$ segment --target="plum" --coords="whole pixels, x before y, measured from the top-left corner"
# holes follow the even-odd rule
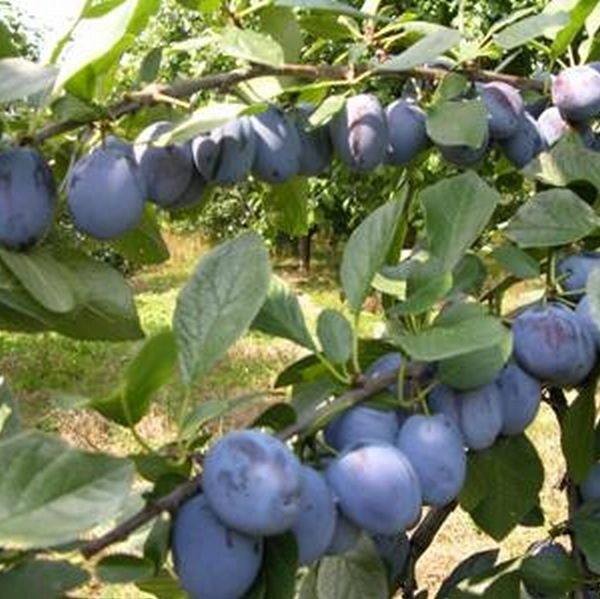
[[[443,414],[453,426],[456,432],[462,437],[462,433],[460,425],[460,416],[458,392],[446,385],[442,384],[437,384],[430,392],[427,399],[431,411],[436,414]]]
[[[561,560],[569,557],[568,552],[562,544],[554,541],[545,540],[536,542],[528,548],[527,553],[528,557],[543,558],[546,560]],[[533,581],[524,582],[527,593],[526,597],[533,599],[549,599],[555,595],[548,595],[534,585]],[[548,572],[552,566],[554,571],[556,568],[556,562],[549,561],[546,566]]]
[[[585,479],[580,483],[580,492],[584,502],[600,501],[600,463],[595,463],[589,471]]]
[[[578,133],[584,145],[592,150],[595,145],[595,137],[593,132],[587,123],[582,123],[571,125],[564,119],[557,107],[553,106],[543,111],[537,120],[538,127],[544,139],[546,145],[550,147],[556,143],[561,137],[570,131]]]
[[[204,461],[203,480],[205,496],[211,508],[225,525],[252,535],[271,535],[283,532],[291,528],[299,515],[301,507],[301,467],[298,460],[285,444],[273,437],[256,430],[242,430],[228,433],[209,450]]]
[[[272,106],[265,111],[250,118],[251,123],[256,137],[256,144],[255,155],[252,167],[253,174],[259,179],[271,183],[280,183],[284,182],[297,174],[300,161],[301,144],[297,129],[287,116],[280,110]]]
[[[248,117],[244,116],[233,120],[214,130],[208,135],[198,137],[192,141],[192,152],[194,161],[198,170],[206,180],[224,185],[230,185],[243,181],[251,170],[256,151],[256,136],[251,122]]]
[[[129,156],[135,159],[135,157],[133,145],[113,135],[109,135],[104,139],[103,148],[120,154],[124,154]]]
[[[388,126],[389,138],[389,144],[386,155],[386,163],[397,166],[404,165],[410,162],[429,145],[429,139],[426,132],[426,115],[424,111],[413,103],[402,100],[396,100],[387,106],[385,112]]]
[[[176,210],[186,208],[202,201],[207,187],[207,183],[200,173],[194,169],[192,176],[186,190],[171,203],[167,208],[169,210]]]
[[[100,148],[96,148],[88,155],[77,161],[72,170],[67,187],[67,201],[75,226],[79,231],[101,240],[113,239],[125,234],[137,225],[142,215],[147,191],[143,180],[139,174],[137,164],[128,154]]]
[[[524,113],[524,103],[518,90],[510,85],[499,81],[489,82],[478,86],[478,90],[482,101],[486,108],[488,113],[488,122],[490,137],[497,140],[508,138],[516,133]]]
[[[465,145],[437,145],[438,149],[445,160],[450,163],[461,168],[468,168],[475,165],[481,161],[486,154],[489,144],[489,132],[486,130],[484,139],[480,146],[476,148]]]
[[[325,427],[324,434],[326,442],[336,450],[342,451],[359,442],[368,440],[394,444],[399,428],[398,414],[392,410],[382,410],[361,405],[359,405],[346,410],[336,417]]]
[[[299,555],[299,560],[302,565],[307,565],[324,555],[332,540],[336,524],[337,510],[331,490],[322,474],[307,466],[302,466],[301,479],[302,488],[300,502],[300,512],[291,530],[294,534],[298,545]]]
[[[525,309],[514,319],[512,327],[514,355],[520,366],[537,379],[559,386],[573,386],[581,383],[593,368],[596,357],[596,349],[592,333],[584,325],[574,311],[558,303],[548,303],[544,305],[537,305]]]
[[[178,510],[174,519],[171,542],[175,569],[184,590],[194,599],[220,599],[241,597],[250,588],[260,569],[263,552],[263,540],[225,527],[212,511],[203,495],[197,495],[183,504]]]
[[[333,149],[328,126],[322,126],[312,129],[309,128],[308,118],[314,109],[311,105],[304,104],[300,104],[297,108],[295,119],[301,146],[298,174],[306,176],[317,176],[323,173],[329,166],[332,160]]]
[[[545,150],[545,142],[536,120],[529,113],[525,112],[522,118],[515,134],[505,139],[500,141],[500,145],[505,155],[517,168],[521,168],[530,162],[540,153]]]
[[[373,94],[359,94],[348,99],[344,107],[330,122],[330,131],[334,149],[340,160],[351,169],[359,171],[369,171],[374,169],[383,162],[388,146],[388,127],[385,113],[379,101]]]
[[[583,121],[600,114],[600,71],[589,64],[566,68],[553,78],[551,87],[552,101],[566,118],[573,121]]]
[[[46,162],[36,150],[25,148],[13,148],[0,152],[0,245],[15,250],[24,250],[41,240],[51,225],[57,200],[56,190],[52,174]]]
[[[582,298],[577,305],[575,312],[580,319],[584,327],[590,331],[596,344],[596,348],[600,351],[600,329],[594,320],[592,319],[590,311],[590,300],[588,295]]]
[[[386,567],[390,581],[394,584],[402,576],[406,562],[409,556],[410,550],[410,542],[408,537],[404,531],[396,534],[389,535],[375,534],[371,535],[376,550]]]
[[[501,402],[499,390],[495,383],[491,383],[482,387],[457,394],[459,403],[460,427],[466,444],[470,449],[481,450],[491,447],[500,433],[503,424]]]
[[[329,464],[326,473],[326,477],[335,495],[338,499],[341,510],[350,520],[370,533],[379,534],[392,534],[406,530],[417,522],[421,514],[422,498],[418,478],[407,458],[396,447],[389,445],[363,444],[343,453]]]
[[[534,419],[538,411],[541,400],[541,383],[526,372],[512,360],[505,366],[496,379],[500,395],[500,403],[502,411],[502,435],[513,435],[523,433]]]
[[[573,253],[558,260],[556,267],[556,274],[563,289],[572,297],[580,297],[585,291],[588,278],[591,272],[600,266],[600,252],[590,252]]]
[[[402,355],[398,352],[391,352],[381,356],[372,363],[365,369],[364,374],[366,377],[376,379],[380,377],[396,373],[397,374],[401,367],[404,361]],[[397,393],[397,384],[395,383],[388,386],[387,389],[391,394],[396,395]]]
[[[397,446],[409,460],[419,479],[424,503],[434,506],[444,506],[457,497],[464,483],[466,475],[466,457],[461,436],[457,432],[454,424],[443,413],[434,416],[414,415],[409,417],[400,430],[397,441]]]
[[[177,144],[162,146],[153,145],[154,141],[161,135],[171,130],[172,124],[166,121],[159,121],[144,129],[138,137],[134,146],[134,155],[138,165],[140,173],[146,184],[148,199],[162,207],[169,207],[186,191],[192,177],[194,168],[189,144]]]
[[[356,545],[361,534],[361,529],[346,517],[340,509],[336,506],[336,517],[335,526],[332,538],[326,552],[327,555],[339,555],[348,552]]]

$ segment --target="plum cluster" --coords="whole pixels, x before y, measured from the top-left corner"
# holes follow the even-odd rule
[[[67,186],[67,201],[75,227],[82,233],[101,240],[117,238],[129,231],[140,221],[146,200],[168,210],[182,208],[200,201],[208,184],[228,186],[241,182],[249,175],[269,183],[282,183],[294,176],[317,176],[326,172],[334,156],[351,169],[367,173],[382,164],[401,166],[408,164],[431,145],[426,126],[426,114],[414,101],[399,99],[384,107],[374,95],[363,93],[351,97],[327,125],[311,128],[308,121],[313,107],[301,104],[286,112],[274,106],[259,114],[239,117],[189,142],[160,146],[154,142],[171,129],[172,124],[164,121],[154,123],[142,132],[133,145],[111,136],[73,166]],[[539,114],[537,106],[527,106],[517,89],[503,82],[478,83],[462,98],[453,100],[457,105],[472,96],[480,98],[488,113],[488,125],[481,145],[476,148],[464,145],[438,145],[439,152],[446,161],[462,168],[475,166],[495,144],[517,168],[521,168],[569,131],[577,132],[588,149],[600,149],[596,136],[588,122],[600,114],[600,62],[564,69],[552,82],[552,105]],[[0,244],[13,249],[25,248],[41,239],[51,224],[56,195],[51,174],[43,159],[36,151],[28,149],[10,149],[0,153]]]

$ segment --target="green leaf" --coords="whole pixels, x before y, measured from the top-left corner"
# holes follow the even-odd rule
[[[40,65],[25,59],[24,58],[5,58],[0,61],[0,103],[5,103],[26,98],[30,96],[50,89],[56,77],[56,69],[52,67]]]
[[[189,599],[189,595],[182,590],[179,584],[167,570],[162,570],[158,575],[153,578],[136,583],[136,587],[144,592],[152,595],[158,599]]]
[[[537,503],[544,477],[543,466],[535,449],[527,437],[522,435],[499,439],[491,449],[479,452],[474,452],[469,455],[467,481],[460,497],[461,504],[470,514],[475,523],[486,533],[498,542],[506,537],[518,524],[525,514]],[[475,484],[475,490],[469,487]]]
[[[425,188],[421,193],[421,199],[425,212],[425,221],[430,252],[439,260],[441,270],[452,270],[458,263],[468,248],[475,242],[486,226],[501,198],[499,193],[487,185],[475,172],[469,171]]]
[[[567,189],[552,189],[538,193],[521,206],[510,220],[504,234],[523,248],[557,246],[578,241],[589,234],[600,225],[600,219],[589,205],[573,192]]]
[[[271,37],[251,30],[245,30],[234,27],[227,27],[221,35],[219,42],[221,50],[226,55],[251,62],[271,66],[282,66],[285,62],[284,51],[281,45]]]
[[[452,271],[453,277],[453,286],[450,295],[463,295],[461,294],[474,295],[479,295],[488,275],[486,266],[482,259],[475,253],[466,253],[459,261]]]
[[[93,18],[82,18],[73,32],[66,57],[62,62],[54,87],[56,93],[64,87],[73,95],[83,98],[91,98],[94,94],[99,77],[118,63],[120,56],[137,43],[139,34],[143,31],[150,17],[160,9],[160,0],[126,0],[100,16]]]
[[[264,303],[254,320],[251,328],[270,335],[288,339],[306,348],[314,351],[316,347],[313,339],[308,329],[297,297],[282,279],[276,276],[272,276],[268,294]]]
[[[46,250],[37,247],[27,252],[12,252],[0,248],[0,259],[36,301],[49,311],[60,313],[69,312],[75,308],[76,302],[75,291],[73,287],[73,278],[69,270],[58,261]]]
[[[509,50],[522,45],[542,35],[547,36],[555,35],[558,29],[569,23],[569,13],[561,12],[553,14],[541,14],[525,18],[505,28],[494,36],[495,41],[505,50]]]
[[[468,146],[474,148],[480,148],[484,142],[488,126],[487,121],[487,112],[481,100],[464,100],[462,101],[444,101],[433,106],[428,113],[426,122],[427,134],[435,143],[444,146]]]
[[[570,405],[561,422],[561,443],[570,476],[577,483],[584,480],[595,461],[595,399],[594,395],[596,380],[592,385],[587,385],[580,393],[574,402]]]
[[[490,549],[473,554],[461,562],[444,581],[437,594],[435,599],[446,599],[451,591],[457,584],[463,580],[476,576],[493,568],[498,558],[499,553],[499,549]]]
[[[341,18],[334,14],[330,14],[322,12],[301,13],[299,20],[302,29],[318,38],[323,38],[333,42],[353,39],[355,36],[354,28],[349,23],[350,19],[345,18]]]
[[[337,364],[344,364],[349,360],[352,352],[353,334],[352,328],[350,324],[343,314],[333,309],[325,309],[319,315],[317,323],[317,334],[325,355],[333,362]]]
[[[309,117],[308,120],[312,127],[317,127],[325,124],[331,120],[333,116],[339,112],[344,106],[347,98],[343,95],[330,95],[325,99]]]
[[[378,66],[377,70],[383,71],[390,70],[406,70],[425,63],[434,61],[441,55],[458,44],[461,40],[461,35],[457,30],[446,28],[440,28],[417,42],[399,55],[393,56],[383,64]]]
[[[0,484],[0,544],[23,549],[54,546],[75,540],[84,532],[116,515],[129,495],[133,477],[133,467],[130,461],[101,454],[92,454],[71,448],[56,438],[37,431],[32,431],[12,437],[0,443],[0,468],[3,474]]]
[[[82,569],[66,561],[28,560],[8,570],[0,571],[0,596],[4,599],[22,599],[27,598],[62,599],[68,591],[80,586],[88,581],[89,575]]]
[[[318,597],[330,599],[363,599],[367,597],[371,599],[387,599],[390,593],[385,567],[369,538],[363,535],[357,545],[350,551],[340,556],[322,558],[318,568],[316,587]]]
[[[587,18],[598,5],[598,0],[577,0],[569,14],[568,24],[562,29],[558,33],[554,38],[552,45],[552,55],[554,60],[564,54],[579,32],[584,26]],[[547,6],[546,11],[549,11]]]
[[[442,78],[435,91],[433,102],[434,104],[438,104],[439,102],[453,100],[463,96],[467,90],[469,85],[468,79],[463,75],[459,73],[450,72]]]
[[[521,249],[511,244],[504,244],[493,249],[492,254],[493,258],[498,261],[503,268],[516,277],[520,279],[525,279],[536,278],[540,276],[540,266],[537,260]]]
[[[390,201],[373,211],[352,233],[346,245],[343,255],[340,274],[343,288],[352,311],[358,314],[369,292],[375,274],[384,263],[399,224],[404,205],[404,199]]]
[[[486,575],[483,574],[460,582],[458,587],[450,592],[449,599],[504,599],[521,597],[521,582],[519,573],[516,569],[518,565],[518,560],[509,560],[511,561],[500,564]]]
[[[208,14],[217,10],[221,7],[221,0],[176,0],[179,4],[189,9],[199,11]]]
[[[115,392],[106,398],[99,399],[91,402],[90,406],[111,420],[125,427],[130,427],[138,423],[147,413],[150,407],[152,396],[172,377],[177,361],[177,349],[174,334],[170,331],[163,331],[147,339],[139,352],[127,367],[123,383]]]
[[[287,63],[294,63],[299,61],[301,51],[303,43],[302,33],[296,16],[292,9],[288,8],[272,6],[267,6],[259,12],[261,30],[272,37],[282,48],[284,55],[284,61]]]
[[[525,558],[522,563],[520,573],[523,580],[529,588],[535,589],[536,593],[551,597],[564,596],[580,587],[584,582],[572,557],[560,554],[540,554]]]
[[[19,407],[12,395],[6,381],[3,376],[0,376],[0,440],[4,440],[17,434],[21,431],[21,419]]]
[[[154,565],[150,560],[133,555],[121,554],[112,554],[102,558],[98,563],[96,567],[96,573],[100,581],[109,584],[125,584],[153,577],[154,571]]]
[[[144,57],[139,69],[138,80],[141,83],[149,83],[155,81],[158,76],[162,59],[163,48],[159,47],[154,47]]]
[[[270,406],[253,421],[251,428],[268,428],[275,433],[280,431],[293,424],[297,421],[297,415],[293,406],[288,403],[278,403]]]
[[[273,4],[276,6],[318,11],[324,11],[363,19],[372,18],[368,13],[364,13],[354,8],[347,3],[334,0],[274,0]]]
[[[91,120],[100,120],[107,115],[100,106],[73,96],[69,94],[65,94],[52,103],[52,111],[56,118],[60,120],[70,120],[78,122],[87,122]]]
[[[235,239],[222,244],[201,258],[192,276],[179,295],[175,310],[173,327],[179,348],[180,364],[183,380],[188,386],[199,376],[206,373],[225,353],[234,342],[247,330],[267,297],[270,280],[270,269],[268,253],[263,241],[256,233],[246,233]]]
[[[600,519],[597,514],[587,516],[576,514],[575,518],[572,520],[571,525],[574,532],[577,546],[584,554],[588,566],[593,572],[600,573]]]
[[[161,230],[156,218],[157,212],[155,207],[147,203],[145,207],[142,219],[136,227],[118,239],[113,241],[112,244],[119,254],[137,265],[148,265],[159,264],[168,260],[170,256],[168,248],[161,234]]]
[[[411,270],[407,283],[407,289],[406,300],[398,304],[395,309],[399,315],[422,313],[430,309],[435,303],[446,295],[452,287],[453,278],[451,272],[441,270],[437,260],[428,260],[427,262],[421,263],[416,263]]]
[[[171,523],[170,519],[167,515],[163,514],[157,517],[144,543],[143,551],[144,557],[152,563],[154,567],[154,572],[158,572],[166,560],[169,552],[171,536]]]
[[[299,237],[308,233],[309,227],[308,199],[309,185],[306,177],[294,177],[284,183],[271,185],[262,199],[269,223],[277,230],[294,237]]]

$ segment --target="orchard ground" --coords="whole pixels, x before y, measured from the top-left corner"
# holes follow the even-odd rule
[[[96,390],[99,396],[111,389],[118,374],[135,350],[137,344],[126,342],[121,344],[76,341],[50,333],[35,336],[5,333],[0,338],[0,370],[10,381],[11,387],[20,399],[25,418],[30,425],[57,432],[71,443],[85,449],[102,450],[124,455],[136,449],[136,442],[128,432],[91,411],[72,411],[55,408],[56,403],[67,402]],[[288,342],[253,333],[240,340],[210,374],[195,386],[193,402],[240,396],[256,390],[264,392],[264,402],[220,420],[217,433],[248,424],[269,402],[282,401],[272,386],[277,373],[301,355],[299,348]],[[200,257],[209,247],[197,234],[179,235],[167,234],[166,239],[172,258],[162,265],[143,269],[131,278],[144,329],[148,333],[154,333],[169,325],[178,292]],[[529,432],[547,469],[545,485],[541,494],[542,507],[548,519],[543,527],[531,528],[519,527],[510,534],[502,548],[502,557],[522,554],[533,541],[544,538],[548,529],[566,513],[566,500],[560,486],[564,465],[554,417],[545,404]],[[418,564],[417,575],[423,588],[434,591],[455,565],[472,553],[495,547],[494,543],[470,521],[470,517],[457,509],[442,528],[436,541]],[[317,244],[311,275],[306,277],[298,274],[293,257],[275,259],[276,270],[300,295],[300,300],[312,326],[321,308],[334,308],[345,311],[335,285],[336,265],[332,263],[329,248],[320,252]],[[152,446],[158,447],[169,440],[168,415],[178,390],[173,383],[163,389],[149,416],[139,424],[138,433]],[[88,597],[110,599],[150,597],[133,587],[103,587],[99,595],[91,585]],[[528,283],[526,287],[517,287],[507,299],[509,309],[526,301],[525,296],[536,292],[535,284]],[[366,312],[363,321],[364,333],[374,334],[379,319]],[[53,394],[53,389],[67,389],[75,397]]]

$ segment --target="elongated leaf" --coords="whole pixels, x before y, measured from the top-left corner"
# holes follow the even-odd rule
[[[540,265],[534,258],[516,246],[509,244],[504,244],[493,249],[492,256],[508,271],[519,279],[537,278],[540,274]]]
[[[156,597],[156,599],[189,599],[189,595],[182,590],[177,580],[172,576],[168,570],[163,569],[154,577],[150,579],[136,583],[137,588]]]
[[[523,561],[520,571],[522,578],[529,588],[535,588],[537,592],[547,596],[566,596],[570,592],[579,588],[583,584],[584,580],[580,574],[576,564],[572,557],[558,553],[554,554],[549,553],[526,557]]]
[[[509,222],[505,232],[507,236],[523,248],[557,246],[573,242],[583,238],[589,234],[600,225],[600,219],[589,205],[573,192],[567,189],[553,189],[538,193],[521,206]]]
[[[71,448],[55,438],[40,432],[34,431],[15,436],[0,443],[0,468],[4,474],[0,480],[0,543],[24,549],[57,545],[77,539],[79,535],[116,514],[121,508],[129,493],[133,475],[133,466],[129,461],[100,454],[92,454]]]
[[[451,590],[461,581],[467,578],[473,577],[491,569],[495,564],[499,554],[499,549],[492,549],[473,554],[459,564],[444,581],[437,594],[435,599],[445,599]]]
[[[338,311],[331,309],[327,309],[322,311],[319,315],[317,323],[317,333],[323,350],[327,357],[335,363],[342,364],[348,361],[351,355],[352,351],[353,334],[351,325],[345,317]]]
[[[252,62],[272,66],[279,66],[284,64],[284,51],[281,45],[275,41],[272,37],[253,31],[240,29],[236,27],[228,27],[223,32],[219,41],[222,52],[226,55]]]
[[[552,53],[554,58],[561,56],[567,49],[581,29],[584,27],[586,20],[598,4],[597,0],[577,0],[570,11],[568,24],[558,32],[552,44]]]
[[[178,296],[173,326],[179,348],[181,372],[184,382],[189,385],[199,376],[207,372],[228,349],[249,327],[267,297],[270,279],[270,268],[267,249],[259,235],[247,233],[214,249],[202,258],[191,278]]]
[[[50,89],[55,79],[57,72],[55,68],[37,64],[22,58],[5,58],[0,61],[0,103],[4,103],[26,98],[30,96]]]
[[[577,514],[573,521],[572,525],[575,535],[577,546],[585,556],[587,564],[593,572],[600,572],[600,520],[597,513],[592,515]]]
[[[525,18],[505,28],[494,36],[495,41],[505,50],[509,50],[522,45],[542,35],[550,35],[569,23],[569,15],[565,11],[553,14],[541,14]]]
[[[372,16],[352,7],[348,3],[335,0],[274,0],[274,6],[296,8],[308,10],[331,12],[358,18],[372,18]]]
[[[274,336],[285,338],[311,350],[316,350],[314,341],[306,325],[302,311],[297,297],[290,289],[284,281],[276,276],[272,276],[269,291],[264,303],[252,324],[252,328]]]
[[[422,191],[421,198],[425,212],[425,219],[430,252],[439,260],[441,270],[452,270],[466,251],[480,235],[489,221],[500,199],[500,194],[494,189],[490,187],[474,172],[467,172],[432,185]]]
[[[309,122],[313,127],[317,127],[326,123],[344,107],[346,99],[344,95],[330,95],[325,99],[309,117]]]
[[[150,560],[133,555],[121,554],[111,554],[101,559],[97,565],[96,572],[99,579],[103,582],[111,584],[124,584],[146,579],[150,578],[154,573],[154,565]]]
[[[442,28],[428,35],[410,47],[398,56],[394,56],[378,67],[378,70],[404,70],[433,61],[460,42],[461,36],[458,31],[452,29]]]
[[[343,255],[341,269],[341,277],[342,285],[351,309],[357,313],[361,310],[362,305],[368,294],[375,274],[384,263],[399,223],[404,204],[404,197],[399,200],[393,200],[380,207],[369,215],[350,236]]]
[[[261,30],[267,34],[281,46],[284,56],[285,63],[294,63],[299,61],[303,42],[302,32],[298,22],[297,16],[293,10],[289,8],[272,6],[268,6],[261,10],[259,14]]]

